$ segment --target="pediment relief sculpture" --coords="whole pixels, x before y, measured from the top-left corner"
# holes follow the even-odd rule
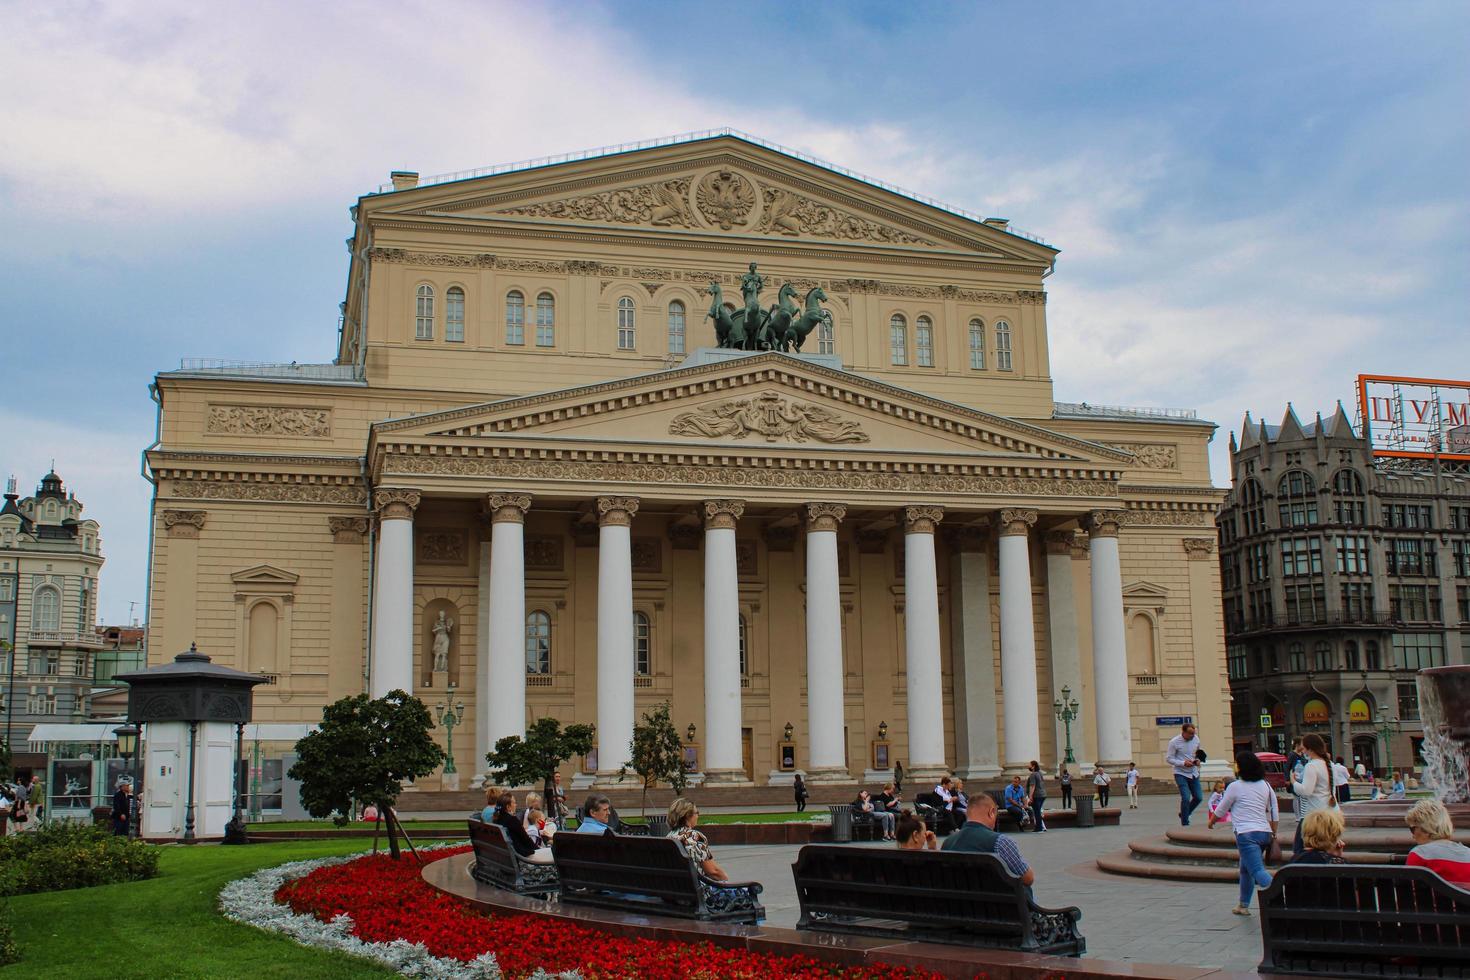
[[[650,224],[656,226],[690,228],[698,227],[689,203],[690,178],[678,178],[565,199],[549,201],[503,209],[499,213],[535,217],[569,219],[607,223]]]
[[[815,404],[787,400],[768,392],[749,399],[736,399],[707,405],[698,410],[677,415],[669,424],[669,434],[692,437],[744,439],[754,433],[773,443],[784,439],[796,442],[816,441],[832,444],[865,443],[871,440],[856,422],[844,419],[835,413]]]

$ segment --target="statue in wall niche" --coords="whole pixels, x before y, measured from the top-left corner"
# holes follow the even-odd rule
[[[448,658],[450,647],[451,634],[455,625],[454,621],[448,618],[444,610],[440,610],[437,621],[432,628],[434,637],[432,645],[432,671],[437,672],[447,672],[449,668]]]

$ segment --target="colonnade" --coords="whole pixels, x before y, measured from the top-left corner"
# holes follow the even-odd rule
[[[524,734],[526,709],[524,521],[533,499],[524,493],[491,493],[486,500],[491,526],[487,625],[479,631],[476,682],[476,751],[483,756],[501,737]],[[853,778],[846,762],[842,622],[837,535],[848,508],[840,502],[811,502],[804,506],[806,537],[805,591],[808,723],[807,782],[850,782]],[[704,502],[704,611],[705,777],[710,784],[743,782],[736,528],[746,506],[742,500],[712,499]],[[597,691],[598,780],[609,783],[628,759],[635,709],[631,524],[641,501],[633,496],[598,496]],[[905,573],[904,590],[909,772],[923,779],[946,770],[938,581],[934,538],[945,511],[935,504],[903,507]],[[1000,636],[1006,771],[1019,770],[1041,754],[1029,536],[1039,517],[1037,510],[1013,508],[999,511]],[[1091,598],[1095,708],[1099,762],[1125,765],[1132,753],[1118,532],[1121,511],[1092,511],[1084,521],[1091,538]],[[416,490],[380,489],[374,493],[381,526],[376,559],[370,689],[376,698],[395,688],[413,691],[413,515],[421,496]]]

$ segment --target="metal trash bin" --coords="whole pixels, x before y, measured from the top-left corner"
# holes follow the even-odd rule
[[[1093,803],[1094,797],[1079,795],[1074,798],[1076,817],[1075,826],[1079,828],[1089,828],[1095,826]]]
[[[853,815],[850,805],[829,805],[832,831],[831,837],[832,843],[848,843],[852,842],[853,822]]]

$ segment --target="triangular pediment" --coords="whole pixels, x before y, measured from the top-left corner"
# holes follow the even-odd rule
[[[738,357],[590,386],[566,389],[381,423],[373,426],[374,443],[407,446],[540,442],[549,446],[654,447],[671,452],[727,451],[895,457],[938,457],[1120,471],[1131,457],[1112,448],[779,353],[765,353]]]
[[[388,195],[373,201],[376,213],[588,226],[624,226],[716,236],[763,237],[948,251],[959,250],[1001,261],[1050,264],[1055,250],[1011,232],[849,174],[735,136],[727,135],[449,182]]]
[[[1146,580],[1136,580],[1124,585],[1122,592],[1125,602],[1131,602],[1141,604],[1153,604],[1160,603],[1168,598],[1169,590],[1165,586]]]
[[[269,564],[261,564],[231,574],[231,580],[237,586],[257,586],[292,587],[299,581],[299,575]]]

